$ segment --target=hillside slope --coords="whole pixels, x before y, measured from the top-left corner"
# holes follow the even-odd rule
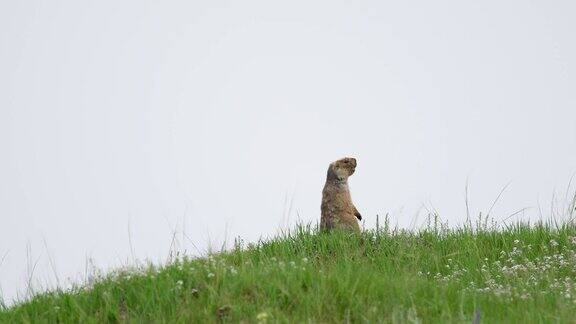
[[[499,231],[474,231],[467,229],[445,230],[430,229],[416,233],[383,229],[365,232],[360,235],[345,233],[320,233],[304,228],[270,241],[248,246],[239,246],[231,251],[191,260],[184,257],[160,269],[149,267],[136,271],[121,271],[110,274],[88,287],[79,287],[70,291],[45,293],[25,303],[0,310],[0,323],[32,322],[134,322],[179,322],[183,323],[222,322],[427,322],[509,322],[573,322],[576,311],[576,228],[572,226],[551,227],[542,225],[532,226],[519,225]]]

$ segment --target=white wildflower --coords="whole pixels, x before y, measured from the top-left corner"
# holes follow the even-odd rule
[[[559,245],[556,241],[552,239],[551,241],[550,239],[550,245],[553,247],[555,247]]]
[[[260,312],[262,313],[257,314],[256,318],[259,324],[260,323],[266,323],[269,317],[269,314],[265,312]]]

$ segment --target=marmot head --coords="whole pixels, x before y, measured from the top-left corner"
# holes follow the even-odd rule
[[[355,158],[346,157],[331,163],[328,169],[327,180],[345,180],[354,173],[357,163]]]

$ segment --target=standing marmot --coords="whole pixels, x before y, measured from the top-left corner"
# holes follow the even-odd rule
[[[331,229],[335,228],[346,229],[351,229],[357,231],[361,231],[357,219],[361,221],[362,217],[352,202],[348,186],[347,180],[354,172],[357,164],[355,158],[343,158],[330,164],[328,169],[326,182],[322,193],[321,216],[321,229]]]

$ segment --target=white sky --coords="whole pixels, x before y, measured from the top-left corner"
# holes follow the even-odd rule
[[[241,235],[247,242],[275,235],[280,227],[300,222],[317,222],[324,176],[329,162],[347,155],[358,158],[358,171],[350,180],[353,197],[369,228],[375,224],[375,215],[390,212],[393,223],[407,228],[423,223],[425,212],[416,217],[423,204],[436,210],[453,225],[465,220],[464,187],[468,178],[471,213],[486,212],[502,187],[512,182],[491,214],[497,221],[524,207],[532,207],[516,219],[539,219],[538,203],[547,218],[554,189],[561,201],[571,175],[576,171],[576,21],[574,17],[576,6],[573,1],[283,1],[29,1],[5,0],[0,5],[0,286],[7,301],[24,292],[30,267],[37,262],[33,279],[47,285],[69,277],[76,281],[89,258],[103,269],[137,259],[164,260],[170,248],[173,231],[186,232],[188,239],[179,234],[180,248],[196,253],[192,243],[201,251]]]

